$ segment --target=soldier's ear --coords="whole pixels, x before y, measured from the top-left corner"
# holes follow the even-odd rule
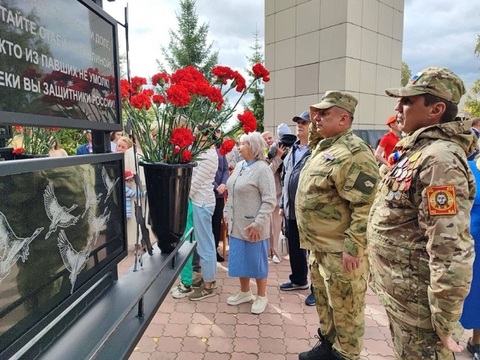
[[[350,125],[350,115],[345,111],[343,111],[341,115],[340,125]]]
[[[430,115],[433,117],[438,118],[440,119],[444,113],[446,109],[446,104],[442,102],[438,102],[433,104],[432,103],[430,110]]]

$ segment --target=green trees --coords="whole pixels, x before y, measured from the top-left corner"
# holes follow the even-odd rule
[[[165,59],[165,64],[157,59],[160,71],[165,71],[169,73],[188,66],[192,66],[201,71],[208,80],[211,80],[211,69],[218,64],[218,51],[213,51],[213,44],[207,44],[207,37],[209,28],[208,24],[198,24],[198,18],[195,5],[197,0],[180,0],[180,14],[175,15],[178,21],[178,31],[169,30],[170,40],[167,47],[161,46],[162,53]],[[193,112],[191,117],[198,118],[202,117],[201,112]],[[224,107],[228,109],[229,105],[226,101]],[[214,117],[211,121],[217,121]]]
[[[201,71],[206,77],[210,76],[210,71],[218,63],[218,51],[213,51],[213,44],[207,44],[207,36],[209,28],[208,24],[198,25],[198,17],[196,13],[195,0],[181,0],[180,5],[181,9],[180,14],[175,15],[178,21],[178,32],[171,29],[169,30],[170,40],[167,47],[161,47],[165,59],[166,65],[157,59],[157,63],[161,71],[171,72],[183,67],[191,65]]]
[[[412,75],[412,73],[407,63],[406,63],[402,61],[401,78],[401,85],[404,86],[408,83],[409,80]]]
[[[467,96],[467,99],[465,103],[465,107],[470,113],[472,117],[479,117],[480,115],[480,79],[475,81],[470,91]]]
[[[257,120],[257,131],[262,132],[264,131],[264,103],[263,84],[255,83],[249,91],[253,97],[248,103],[249,104],[244,104],[244,108],[251,111],[255,116]],[[260,38],[258,28],[254,34],[254,44],[250,48],[253,52],[251,56],[247,56],[250,65],[252,66],[257,63],[264,64],[263,54],[263,50],[262,46],[259,40]],[[250,68],[245,69],[250,77],[254,77],[250,67]]]
[[[465,108],[470,112],[472,117],[480,117],[480,79],[477,79],[474,83],[472,87],[467,96],[467,99],[465,103]],[[477,37],[477,43],[474,52],[476,56],[480,56],[480,34]]]

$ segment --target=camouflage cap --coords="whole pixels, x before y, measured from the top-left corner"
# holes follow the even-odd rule
[[[356,98],[349,94],[344,92],[338,91],[327,91],[323,97],[321,102],[317,104],[311,105],[310,108],[321,109],[321,110],[328,109],[334,106],[342,108],[348,112],[352,115],[354,114],[355,108],[358,102]]]
[[[465,93],[464,83],[459,77],[446,67],[429,67],[419,72],[410,79],[408,84],[404,87],[398,88],[390,88],[385,90],[386,94],[392,97],[405,97],[425,94],[427,93],[436,96],[454,103],[458,104],[461,98]]]

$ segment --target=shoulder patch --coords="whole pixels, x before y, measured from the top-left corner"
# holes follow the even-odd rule
[[[358,175],[353,187],[359,190],[363,193],[369,195],[374,191],[377,181],[378,180],[374,177],[369,175],[369,174],[362,172],[361,171]]]
[[[455,185],[442,185],[440,186],[431,186],[426,188],[426,192],[428,204],[428,211],[431,216],[448,215],[453,215],[457,214],[457,208],[455,192]]]

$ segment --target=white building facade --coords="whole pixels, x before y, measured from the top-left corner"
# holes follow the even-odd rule
[[[265,129],[276,132],[276,128],[281,122],[293,125],[291,119],[321,99],[325,91],[332,90],[348,91],[359,100],[353,126],[354,130],[387,130],[385,123],[388,117],[394,114],[395,100],[385,95],[384,88],[401,86],[401,70],[404,4],[404,0],[265,0],[265,64],[271,73],[271,81],[265,85]]]

